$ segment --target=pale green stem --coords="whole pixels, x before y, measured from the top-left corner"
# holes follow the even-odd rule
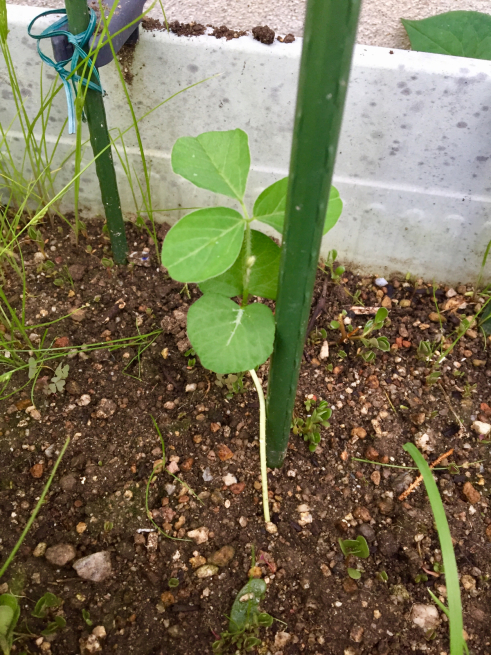
[[[262,487],[263,507],[265,523],[270,524],[269,502],[268,491],[266,453],[266,411],[264,394],[261,383],[254,369],[250,369],[249,372],[254,382],[258,394],[260,410],[260,434],[259,438],[260,456],[261,481]]]

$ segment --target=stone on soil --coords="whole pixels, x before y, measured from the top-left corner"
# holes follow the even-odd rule
[[[487,436],[491,431],[491,424],[486,423],[479,421],[474,421],[473,425],[472,423],[472,428],[477,434]]]
[[[51,547],[46,550],[45,555],[47,560],[52,564],[60,567],[65,565],[76,557],[76,550],[74,546],[70,544],[65,544],[61,543]]]
[[[217,551],[213,553],[209,556],[207,560],[208,564],[212,564],[220,567],[224,567],[228,565],[233,558],[235,554],[235,549],[230,545],[226,545]]]
[[[73,567],[81,578],[95,582],[99,582],[104,580],[110,576],[112,572],[111,559],[111,554],[107,551],[101,551],[82,558],[76,561],[73,565]]]
[[[209,538],[209,529],[206,527],[202,527],[192,530],[187,533],[187,536],[191,539],[198,545],[207,542]]]
[[[464,495],[471,504],[475,504],[479,502],[481,496],[480,492],[476,490],[473,486],[471,482],[467,482],[464,484],[463,491]]]
[[[101,419],[106,419],[112,416],[115,412],[117,407],[115,402],[109,399],[103,398],[99,403],[96,409],[95,414],[96,418]]]
[[[211,564],[205,564],[197,569],[195,573],[196,576],[201,579],[203,578],[210,577],[217,574],[219,570],[218,566]]]
[[[436,628],[440,622],[439,614],[436,605],[414,604],[411,613],[411,619],[413,623],[421,628],[425,631]]]

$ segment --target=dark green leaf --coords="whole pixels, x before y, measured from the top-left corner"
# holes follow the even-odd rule
[[[260,602],[264,596],[267,588],[264,580],[254,578],[249,580],[247,584],[241,589],[237,595],[232,607],[229,624],[229,633],[237,633],[244,629],[247,624],[251,623],[253,617],[256,613]]]
[[[413,50],[441,54],[491,60],[491,16],[487,14],[473,11],[452,11],[420,20],[411,20],[401,19],[410,39]]]
[[[288,185],[288,178],[283,178],[266,188],[258,197],[255,203],[253,213],[253,217],[258,220],[269,225],[281,234],[283,233],[287,191]],[[331,187],[331,189],[323,232],[324,235],[335,225],[342,212],[343,204],[338,191],[335,187]]]
[[[255,261],[251,269],[248,289],[250,294],[270,299],[276,299],[279,265],[281,250],[267,235],[255,230],[251,230],[251,255],[255,257]],[[231,268],[223,274],[200,284],[200,288],[203,293],[214,293],[228,297],[241,296],[243,292],[243,267],[246,254],[245,235],[244,241],[238,258]]]
[[[242,308],[230,299],[214,294],[206,294],[191,306],[188,313],[188,336],[204,367],[221,374],[249,370],[265,362],[272,352],[275,328],[273,313],[266,305],[255,303]]]
[[[174,172],[182,176],[197,186],[239,200],[243,199],[250,167],[250,156],[247,133],[239,129],[227,131],[206,132],[196,137],[183,137],[178,139],[173,147],[171,159]]]
[[[172,278],[184,283],[194,282],[198,283],[222,274],[231,267],[238,257],[241,248],[245,226],[245,222],[240,214],[235,210],[223,207],[198,210],[187,215],[171,228],[164,241],[162,252],[162,263],[168,270]]]

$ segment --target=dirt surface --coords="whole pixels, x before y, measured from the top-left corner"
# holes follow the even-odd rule
[[[491,489],[489,438],[471,429],[474,421],[490,424],[491,363],[482,336],[471,329],[446,359],[440,384],[426,385],[429,366],[416,357],[419,341],[454,334],[458,314],[473,315],[476,306],[467,288],[437,288],[436,297],[444,323],[435,322],[433,288],[419,280],[391,280],[381,287],[345,272],[338,284],[319,272],[313,306],[312,328],[301,373],[295,414],[306,418],[305,397],[325,398],[333,410],[330,427],[321,429],[321,444],[313,454],[300,436],[292,436],[284,468],[268,472],[272,517],[279,534],[266,533],[262,517],[258,443],[258,400],[248,376],[243,393],[229,394],[212,373],[189,361],[184,316],[200,290],[173,282],[159,266],[155,250],[146,233],[129,226],[132,266],[107,269],[100,260],[108,255],[108,240],[94,224],[76,247],[65,224],[41,227],[52,268],[46,266],[32,241],[22,243],[27,272],[26,316],[32,341],[45,332],[33,326],[77,312],[49,327],[44,344],[66,349],[67,356],[41,371],[31,402],[29,385],[0,404],[0,556],[3,562],[22,531],[67,436],[72,438],[44,505],[0,587],[21,594],[22,617],[36,636],[21,641],[26,652],[66,655],[84,652],[193,655],[211,652],[211,643],[225,627],[234,597],[247,580],[253,546],[268,589],[262,608],[281,621],[261,633],[261,653],[348,655],[403,653],[438,655],[449,652],[448,624],[440,611],[435,629],[423,629],[414,623],[415,603],[431,607],[428,587],[446,602],[445,576],[439,572],[440,544],[423,486],[402,502],[397,498],[415,477],[414,472],[381,465],[412,465],[401,446],[408,441],[416,442],[431,462],[453,447],[453,455],[435,472],[452,533],[461,580],[464,620],[471,654],[490,655]],[[353,325],[362,326],[368,318],[354,312],[382,304],[389,309],[390,324],[379,333],[390,340],[391,350],[367,365],[352,346],[345,346],[346,358],[339,357],[338,334],[327,327],[344,308]],[[52,637],[38,636],[47,622],[30,616],[35,603],[47,590],[62,598],[66,627]],[[145,511],[145,488],[155,463],[162,458],[161,446],[150,416],[156,419],[165,442],[167,465],[199,498],[162,471],[150,486],[149,507],[155,523],[177,541],[156,532]],[[365,535],[371,551],[368,559],[343,558],[337,539]],[[103,579],[97,582],[80,578],[72,563],[97,552]],[[134,346],[108,350],[104,343],[162,329],[145,351]],[[43,393],[59,361],[70,366],[63,392]],[[195,571],[223,547],[220,569],[212,577],[199,578]],[[14,275],[3,286],[12,305],[19,309],[22,286]],[[15,374],[9,383],[12,393],[28,381],[26,374]],[[96,343],[102,346],[76,354],[69,349]],[[189,541],[188,532],[201,528],[202,542]],[[361,570],[359,581],[348,577],[347,566]],[[89,639],[98,640],[100,650],[83,650]],[[268,371],[266,364],[257,372],[266,387]],[[326,357],[321,328],[326,329],[330,346]],[[103,626],[107,636],[89,637],[92,630]],[[169,588],[170,578],[178,579],[178,587]],[[363,306],[352,301],[357,290]]]
[[[247,31],[229,29],[227,26],[223,25],[219,27],[209,24],[205,27],[204,25],[197,23],[181,23],[178,21],[172,21],[169,25],[170,30],[178,36],[199,36],[207,34],[218,39],[224,38],[230,40],[247,35]],[[267,26],[263,27],[258,26],[252,30],[255,39],[267,44],[273,43],[275,35],[274,31],[270,30]],[[166,29],[164,24],[158,20],[153,18],[145,18],[142,22],[143,28],[148,31],[162,31]],[[279,41],[287,43],[295,41],[294,35],[290,34],[285,37],[278,37]],[[207,33],[207,27],[211,28],[211,32]]]
[[[273,43],[275,36],[275,32],[270,27],[266,25],[264,26],[257,26],[252,29],[252,32],[254,39],[259,41],[262,43],[269,45]]]

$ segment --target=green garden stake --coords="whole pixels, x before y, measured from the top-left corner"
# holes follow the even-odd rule
[[[94,157],[102,152],[95,162],[111,243],[114,261],[118,264],[125,264],[128,249],[115,170],[110,143],[103,98],[98,91],[88,88],[84,108],[87,118]],[[65,0],[65,4],[70,31],[74,34],[78,34],[86,30],[89,23],[90,15],[86,0]]]
[[[270,467],[281,467],[286,453],[299,374],[313,292],[325,217],[338,142],[361,1],[357,0],[308,0],[307,6],[290,169],[290,173],[276,310],[276,335],[269,380],[267,416],[267,460]]]

